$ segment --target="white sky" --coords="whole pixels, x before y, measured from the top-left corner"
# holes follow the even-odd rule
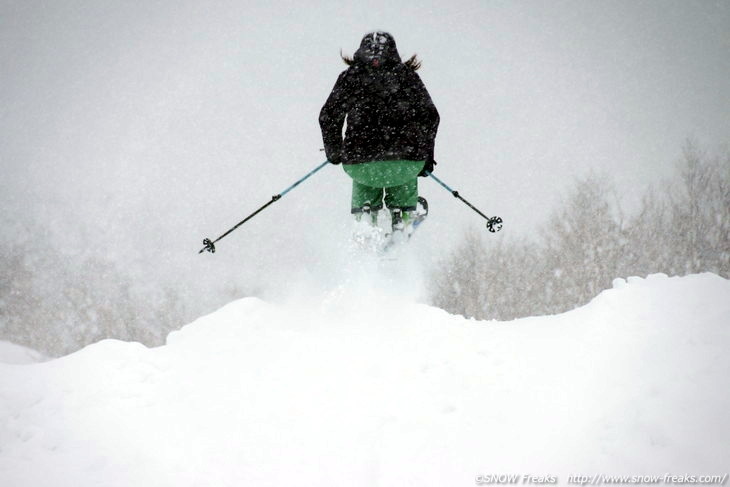
[[[424,62],[421,74],[442,116],[436,150],[437,174],[488,214],[502,215],[509,235],[527,235],[541,225],[574,179],[592,172],[612,177],[629,206],[644,188],[669,174],[685,139],[691,136],[712,153],[723,149],[730,140],[730,2],[723,1],[544,1],[292,2],[67,1],[59,2],[21,1],[0,3],[0,206],[21,220],[37,218],[71,248],[88,247],[145,271],[183,279],[207,274],[225,282],[226,272],[238,275],[250,289],[267,279],[284,279],[294,265],[320,262],[310,254],[321,240],[346,240],[350,184],[340,168],[328,168],[221,243],[216,256],[196,256],[202,236],[217,236],[323,160],[317,115],[343,65],[337,53],[353,53],[364,33],[378,28],[392,32],[404,57],[417,52]],[[431,181],[421,181],[434,211],[421,239],[443,250],[456,241],[465,227],[484,227],[478,217]]]

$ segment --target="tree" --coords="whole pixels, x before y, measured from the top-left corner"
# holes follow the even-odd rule
[[[596,176],[577,181],[575,187],[562,207],[552,215],[549,225],[543,227],[545,247],[542,252],[546,263],[551,271],[547,276],[550,282],[550,288],[558,290],[554,299],[546,304],[549,312],[563,311],[584,303],[611,285],[612,281],[618,274],[618,262],[622,255],[625,247],[623,232],[617,217],[617,212],[610,204],[608,196],[612,191],[610,184]]]
[[[669,268],[670,273],[681,275],[706,271],[714,272],[727,277],[730,269],[730,154],[723,159],[710,159],[689,140],[683,148],[683,156],[679,166],[679,177],[671,186],[669,198],[669,222],[671,232],[669,245],[673,250]]]

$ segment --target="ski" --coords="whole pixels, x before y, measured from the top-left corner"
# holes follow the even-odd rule
[[[420,196],[418,198],[418,203],[420,206],[414,213],[412,218],[402,230],[394,230],[392,233],[386,234],[387,239],[381,250],[383,254],[396,247],[407,242],[412,238],[416,231],[426,219],[428,215],[428,203],[426,199]]]

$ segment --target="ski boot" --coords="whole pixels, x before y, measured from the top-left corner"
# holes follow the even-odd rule
[[[372,210],[370,203],[365,203],[361,209],[355,214],[355,218],[357,222],[365,221],[370,223],[373,227],[378,225],[378,218],[379,210]]]
[[[413,230],[414,211],[406,210],[399,208],[394,208],[390,210],[391,216],[391,239],[393,243],[405,242],[410,236]]]
[[[396,245],[407,241],[411,238],[415,231],[425,220],[428,215],[428,203],[425,198],[419,197],[417,206],[415,210],[405,210],[398,208],[394,208],[390,210],[391,216],[391,232],[385,235],[389,239],[384,248],[386,250]]]
[[[379,209],[373,210],[370,204],[366,203],[363,207],[354,213],[355,217],[355,223],[352,233],[352,241],[357,249],[373,252],[379,251],[382,247],[386,239],[385,232],[378,224]]]

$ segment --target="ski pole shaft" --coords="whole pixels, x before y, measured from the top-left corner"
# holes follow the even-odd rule
[[[326,160],[290,186],[281,192],[278,196],[282,197],[287,193],[296,187],[305,180],[311,176],[331,162]]]
[[[215,251],[215,243],[222,239],[229,234],[261,212],[269,206],[280,199],[290,191],[331,162],[325,161],[304,176],[278,194],[272,196],[271,200],[265,204],[214,240],[212,241],[206,237],[203,241],[204,247],[199,252],[199,254],[207,250],[213,254]]]
[[[454,190],[441,180],[429,172],[425,172],[429,176],[453,195],[464,203],[487,221],[487,228],[491,233],[501,230],[503,221],[502,218],[497,216],[493,217],[488,217],[482,212],[468,201],[460,195],[458,191]]]

